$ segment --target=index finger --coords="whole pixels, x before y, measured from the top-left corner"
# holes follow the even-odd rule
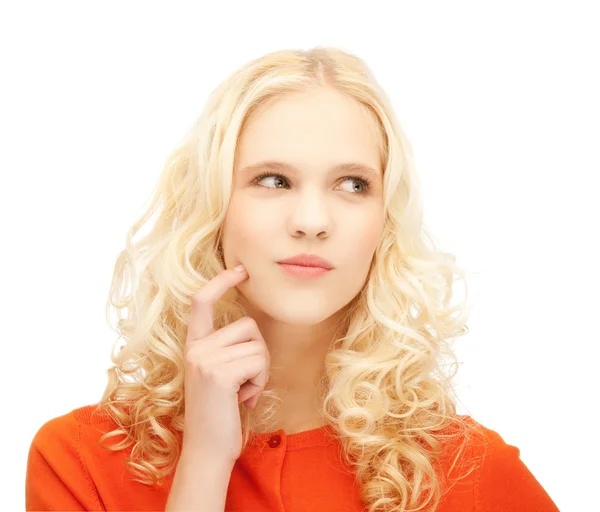
[[[241,271],[234,269],[227,269],[218,274],[199,290],[192,298],[187,332],[186,343],[208,336],[214,332],[213,317],[215,303],[223,296],[228,289],[238,284],[248,277],[247,272],[243,267]]]

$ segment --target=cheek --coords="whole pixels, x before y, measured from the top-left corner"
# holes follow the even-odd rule
[[[364,285],[368,277],[375,251],[380,241],[383,230],[383,223],[380,217],[376,215],[366,216],[360,219],[355,219],[353,230],[351,226],[344,234],[342,245],[347,248],[342,259],[344,260],[344,271],[339,276],[341,280],[339,290],[343,290],[344,297],[354,297]]]
[[[344,236],[345,244],[352,247],[357,261],[367,261],[369,262],[380,240],[383,229],[383,224],[380,216],[373,214],[356,217],[351,221],[345,221],[345,234]]]
[[[273,241],[276,228],[274,224],[277,217],[266,213],[264,208],[260,208],[256,203],[245,202],[240,200],[230,205],[227,216],[228,245],[234,250],[242,252],[259,249],[265,251],[265,245]]]

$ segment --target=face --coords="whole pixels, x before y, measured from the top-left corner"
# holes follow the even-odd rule
[[[257,110],[247,122],[240,137],[233,178],[233,190],[222,233],[222,243],[226,267],[231,268],[241,263],[246,267],[249,277],[237,287],[240,292],[240,302],[251,316],[263,315],[287,324],[315,325],[341,311],[358,294],[365,283],[374,253],[382,233],[384,221],[382,175],[376,122],[357,102],[329,88],[317,88],[306,92],[289,94]],[[277,262],[301,253],[315,254],[329,261],[335,267],[317,277],[305,278],[288,275]],[[373,170],[333,169],[340,163],[358,163]],[[261,165],[264,161],[276,161],[290,164],[297,170]],[[367,186],[365,178],[372,182]]]

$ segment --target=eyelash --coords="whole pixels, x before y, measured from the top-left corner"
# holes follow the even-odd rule
[[[340,179],[343,181],[350,179],[360,181],[363,183],[365,191],[359,192],[354,192],[354,194],[361,195],[365,195],[370,192],[372,183],[371,180],[366,177],[352,176],[346,176]],[[269,172],[265,172],[256,177],[252,182],[256,184],[264,178],[269,177],[275,177],[287,181],[287,179],[284,175],[277,173]],[[273,188],[271,187],[263,187],[266,188]]]

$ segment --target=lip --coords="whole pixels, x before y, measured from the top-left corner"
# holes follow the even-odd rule
[[[312,266],[307,266],[295,265],[284,263],[278,262],[279,266],[287,273],[293,276],[298,277],[304,277],[308,278],[317,277],[326,274],[331,270],[322,267]]]
[[[330,270],[334,268],[333,264],[325,259],[318,256],[305,253],[302,253],[290,258],[278,261],[277,263],[289,266],[302,267],[315,268],[325,270]]]

